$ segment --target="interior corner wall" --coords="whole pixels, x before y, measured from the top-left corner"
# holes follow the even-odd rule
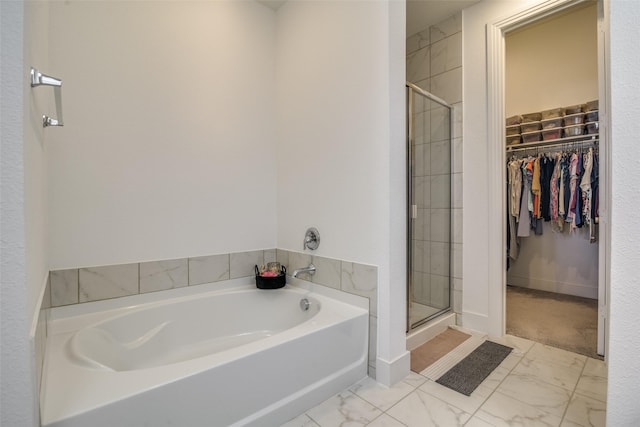
[[[635,1],[606,1],[610,8],[610,39],[607,46],[610,50],[611,156],[612,185],[611,222],[611,249],[609,311],[609,345],[607,357],[608,368],[607,426],[626,426],[637,425],[640,420],[640,408],[637,404],[637,397],[640,393],[640,384],[637,380],[640,376],[640,341],[638,337],[637,315],[640,304],[640,280],[638,275],[640,230],[635,221],[640,204],[635,186],[630,184],[640,181],[640,171],[635,160],[640,124],[637,119],[640,114],[637,74],[640,67],[640,53],[637,48],[637,41],[640,37],[640,9]]]
[[[388,80],[386,14],[384,2],[335,2],[312,1],[285,3],[278,12],[278,65],[277,70],[278,116],[278,247],[301,252],[305,230],[311,226],[318,228],[322,238],[317,255],[374,264],[386,264],[382,237],[388,238],[388,204],[385,191],[388,187],[388,150],[389,120],[387,116]]]
[[[462,205],[469,209],[473,208],[473,213],[463,215],[463,268],[462,277],[466,278],[463,285],[462,318],[463,326],[475,330],[488,332],[490,325],[490,310],[489,255],[487,251],[487,242],[489,242],[489,216],[493,211],[493,207],[489,205],[489,179],[486,166],[488,161],[489,143],[486,136],[488,131],[487,96],[487,52],[486,25],[542,3],[542,0],[524,0],[518,1],[496,0],[479,2],[463,11],[463,128],[464,142],[463,159],[465,180]]]
[[[58,269],[166,259],[271,248],[276,246],[276,211],[275,78],[275,12],[253,1],[225,2],[50,2],[50,74],[62,78],[65,127],[48,129],[50,244],[51,269]]]
[[[26,265],[26,275],[28,308],[29,318],[33,325],[38,320],[34,318],[40,309],[39,305],[49,272],[48,237],[49,233],[48,227],[47,184],[47,146],[49,142],[47,136],[54,128],[45,129],[42,125],[42,114],[54,115],[54,100],[52,87],[32,87],[23,84],[25,102],[24,115],[24,158]],[[49,3],[27,1],[25,5],[24,58],[24,76],[27,80],[30,67],[34,66],[44,73],[48,73],[48,39]]]
[[[24,62],[29,53],[24,51],[25,5],[23,1],[0,2],[0,130],[2,137],[0,162],[1,180],[0,206],[1,246],[2,256],[0,263],[2,279],[0,305],[0,370],[2,377],[0,384],[0,425],[39,426],[37,408],[37,388],[35,378],[35,365],[29,333],[31,322],[31,306],[36,304],[29,299],[36,293],[27,286],[28,266],[26,257],[30,238],[26,236],[25,223],[26,219],[25,210],[29,203],[25,199],[30,196],[25,187],[25,171],[29,168],[26,150],[24,146],[25,140],[25,108],[30,103],[24,98],[28,82]]]
[[[278,247],[301,252],[305,230],[311,226],[318,228],[322,238],[317,255],[378,265],[378,338],[378,361],[382,358],[391,364],[406,353],[402,323],[403,305],[390,307],[396,295],[404,295],[404,278],[391,277],[391,225],[399,227],[397,211],[393,215],[389,193],[404,192],[403,178],[395,179],[403,171],[394,160],[390,161],[391,137],[402,148],[405,139],[390,127],[404,128],[404,94],[404,15],[394,8],[393,2],[306,1],[285,3],[278,11],[278,64],[277,68],[278,118]],[[376,375],[385,378],[378,362]],[[392,49],[398,54],[390,59]]]
[[[597,29],[597,5],[593,3],[586,6],[579,6],[505,34],[505,116],[509,116],[584,103],[598,98]],[[566,229],[562,233],[554,232],[547,221],[543,225],[543,234],[520,238],[519,255],[516,260],[510,260],[510,267],[507,273],[507,284],[529,288],[596,299],[598,295],[598,244],[590,243],[588,226],[571,233]]]

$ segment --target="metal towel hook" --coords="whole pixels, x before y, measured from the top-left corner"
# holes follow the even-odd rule
[[[64,126],[63,119],[61,94],[62,80],[42,73],[31,66],[30,74],[31,80],[31,87],[44,86],[50,86],[54,87],[54,93],[57,115],[57,119],[55,119],[46,115],[43,115],[43,127],[54,126]]]

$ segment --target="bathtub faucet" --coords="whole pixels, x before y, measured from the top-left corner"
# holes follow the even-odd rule
[[[301,273],[308,273],[312,275],[316,273],[316,267],[312,264],[311,264],[307,267],[294,270],[291,277],[295,278]]]

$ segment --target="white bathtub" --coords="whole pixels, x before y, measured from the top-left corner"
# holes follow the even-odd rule
[[[366,376],[368,341],[368,314],[366,300],[309,284],[304,288],[290,286],[277,290],[258,290],[245,279],[60,308],[52,310],[41,395],[41,420],[43,426],[246,426],[278,426]],[[308,311],[301,310],[300,302],[305,297],[310,303]],[[348,304],[331,297],[347,298]]]

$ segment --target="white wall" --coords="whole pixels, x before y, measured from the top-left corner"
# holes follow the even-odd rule
[[[506,46],[505,69],[505,117],[514,115],[579,104],[598,98],[597,39],[597,6],[593,2],[591,5],[555,15],[547,19],[508,33],[505,38]]]
[[[49,271],[47,203],[47,157],[48,134],[56,130],[42,128],[42,114],[55,116],[53,89],[49,87],[40,87],[32,88],[26,83],[24,96],[27,106],[24,110],[25,117],[24,136],[25,186],[25,218],[28,308],[30,319],[33,319],[39,309]],[[26,79],[29,74],[30,67],[34,66],[44,73],[48,73],[48,34],[49,2],[25,2],[24,75]]]
[[[0,358],[2,378],[0,396],[0,425],[38,426],[36,371],[33,341],[30,336],[30,330],[42,288],[42,273],[47,267],[43,247],[46,231],[42,212],[28,212],[28,209],[40,209],[43,205],[42,200],[43,190],[41,178],[44,174],[41,145],[42,139],[37,129],[38,121],[31,121],[31,109],[39,104],[40,98],[29,93],[28,69],[24,62],[38,57],[39,49],[32,49],[34,40],[38,40],[39,33],[24,38],[24,31],[30,27],[25,22],[42,17],[38,6],[27,6],[21,1],[0,3],[0,60],[1,74],[0,86],[1,169],[2,187],[0,208],[1,228],[1,293],[0,320],[2,341]]]
[[[317,255],[378,265],[378,326],[379,330],[377,376],[379,381],[387,383],[392,375],[381,363],[387,367],[406,355],[404,344],[404,302],[405,288],[403,246],[404,236],[404,81],[404,4],[400,2],[337,2],[309,1],[286,3],[278,12],[278,193],[278,247],[301,252],[304,233],[308,226],[316,226],[322,236]],[[395,237],[392,242],[391,226]]]
[[[488,120],[487,105],[486,24],[507,16],[537,2],[535,1],[496,1],[481,2],[463,11],[463,133],[464,137],[463,166],[466,179],[463,197],[463,206],[473,207],[473,215],[463,215],[463,278],[469,278],[464,283],[462,308],[463,314],[463,325],[476,330],[487,331],[489,327],[489,255],[486,249],[489,238],[489,229],[485,224],[489,224],[489,216],[494,210],[488,203],[488,177],[486,171],[488,157],[487,124]]]
[[[388,186],[388,120],[381,120],[387,112],[384,103],[388,98],[388,66],[385,53],[387,34],[383,2],[287,2],[278,13],[278,108],[279,112],[278,201],[278,244],[280,248],[300,251],[307,226],[317,226],[323,240],[316,254],[341,259],[378,264],[387,260],[380,237],[388,238],[388,207],[384,191]]]
[[[607,425],[624,426],[638,425],[640,410],[636,403],[640,388],[636,379],[640,373],[640,361],[637,356],[640,349],[636,325],[637,309],[640,305],[640,285],[637,272],[640,256],[637,248],[640,232],[634,224],[634,214],[640,207],[633,195],[633,186],[627,184],[639,180],[639,171],[629,159],[629,153],[637,152],[636,136],[640,131],[635,117],[640,113],[638,105],[637,70],[640,65],[640,56],[633,42],[640,36],[637,23],[640,18],[640,9],[635,1],[611,1],[610,38],[612,154],[611,280],[609,329]],[[464,202],[466,206],[473,205],[478,209],[473,217],[465,216],[464,233],[464,276],[476,278],[473,282],[465,281],[463,308],[467,327],[487,331],[489,284],[487,278],[486,229],[472,226],[488,223],[487,180],[484,161],[487,157],[486,131],[487,127],[486,100],[486,39],[479,34],[484,34],[486,25],[543,2],[537,1],[484,1],[466,10],[463,15],[465,135],[465,174],[473,174],[478,178],[465,183]]]
[[[598,98],[597,39],[597,8],[595,3],[585,7],[557,14],[547,19],[508,33],[505,38],[505,116],[509,116],[578,104]],[[590,244],[588,226],[569,234],[567,226],[563,233],[554,232],[549,223],[544,222],[542,236],[533,235],[520,239],[520,253],[517,260],[512,260],[507,275],[507,284],[591,298],[598,298],[598,244]]]
[[[640,54],[637,48],[637,41],[640,37],[640,7],[636,1],[610,1],[610,47],[612,187],[611,228],[611,280],[608,367],[609,365],[607,412],[607,426],[630,426],[640,424],[640,408],[637,403],[640,392],[640,384],[637,380],[640,376],[640,343],[637,320],[640,303],[640,280],[638,275],[640,230],[634,220],[640,206],[633,183],[640,181],[640,172],[635,161],[629,157],[638,158],[637,136],[640,132],[640,124],[637,119],[640,114],[639,98],[640,94],[637,83],[638,70],[640,66]]]
[[[511,261],[510,268],[507,273],[507,284],[517,286],[595,299],[598,297],[598,244],[589,243],[589,232],[586,226],[570,234],[567,225],[562,233],[555,232],[551,228],[550,223],[543,223],[543,235],[538,236],[533,233],[528,237],[520,238],[520,251],[517,261]]]
[[[63,79],[64,128],[49,130],[51,269],[112,264],[233,252],[276,247],[276,160],[274,99],[275,69],[275,16],[271,10],[254,2],[52,2],[50,28],[50,73]]]

